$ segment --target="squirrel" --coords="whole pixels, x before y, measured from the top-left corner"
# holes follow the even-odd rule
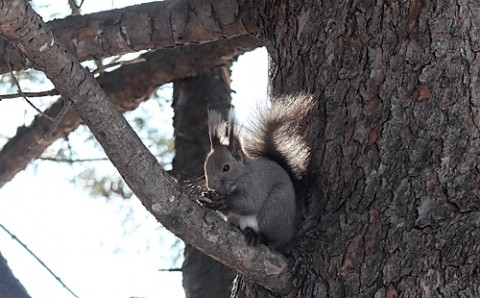
[[[204,166],[206,180],[207,192],[202,193],[205,205],[221,213],[227,221],[239,227],[245,235],[247,244],[254,245],[261,242],[275,249],[292,242],[296,229],[296,192],[294,186],[305,177],[308,171],[311,158],[310,145],[305,137],[305,127],[301,124],[307,121],[316,108],[312,97],[303,93],[273,99],[269,111],[250,120],[252,126],[249,132],[242,133],[243,128],[238,124],[231,110],[227,121],[224,120],[218,111],[208,110],[208,121],[211,150],[206,159]]]

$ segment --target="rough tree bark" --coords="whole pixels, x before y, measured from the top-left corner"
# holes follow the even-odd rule
[[[173,103],[174,113],[175,145],[175,157],[173,161],[173,171],[180,182],[186,188],[198,193],[197,185],[203,183],[203,164],[210,149],[208,137],[207,109],[214,109],[222,112],[226,116],[231,105],[230,86],[230,75],[227,67],[222,67],[209,72],[174,82],[174,99]],[[224,265],[199,251],[187,243],[184,252],[184,262],[182,266],[183,284],[187,298],[202,298],[229,297],[232,281],[235,276],[234,272]]]
[[[480,5],[479,1],[319,1],[304,1],[251,1],[250,5],[257,13],[261,35],[266,43],[273,63],[271,70],[272,94],[277,95],[303,90],[314,94],[319,102],[321,114],[316,147],[319,162],[315,165],[319,172],[315,186],[309,191],[303,212],[304,216],[315,221],[294,251],[308,261],[309,277],[321,281],[321,286],[309,290],[309,282],[298,284],[303,297],[480,297],[480,179],[478,163],[480,137],[479,91]],[[252,297],[264,297],[261,291],[248,285]]]
[[[35,68],[44,72],[64,98],[72,101],[72,106],[99,142],[114,165],[132,190],[152,214],[167,228],[199,249],[267,288],[280,293],[287,293],[291,287],[291,277],[285,258],[264,246],[252,247],[248,246],[239,230],[229,225],[212,212],[192,201],[165,172],[119,112],[114,107],[91,75],[74,58],[66,49],[55,41],[53,34],[47,26],[24,0],[4,0],[0,6],[0,32],[9,40],[19,47]],[[215,22],[222,23],[226,20],[216,18]],[[194,22],[189,26],[195,26]]]
[[[258,283],[282,294],[291,289],[290,297],[480,297],[480,177],[478,163],[480,134],[479,93],[480,3],[476,1],[423,1],[407,0],[400,3],[385,1],[249,1],[241,11],[255,13],[261,38],[267,43],[271,59],[271,90],[274,95],[303,91],[313,94],[319,105],[320,119],[311,119],[319,131],[314,145],[317,175],[306,191],[306,199],[300,203],[302,215],[297,239],[290,251],[286,252],[293,266],[290,271],[284,268],[286,261],[266,249],[244,247],[239,234],[208,212],[175,197],[180,196],[149,155],[131,154],[133,164],[122,164],[122,152],[144,151],[140,143],[129,138],[129,144],[119,136],[130,135],[127,125],[113,113],[111,117],[103,117],[111,111],[88,78],[77,85],[51,79],[68,98],[74,89],[81,93],[75,98],[77,107],[116,165],[147,208],[170,228],[202,249],[250,277],[255,275],[245,271],[245,262],[258,253],[263,253],[256,261],[267,260],[279,275],[264,273],[264,278],[242,282],[237,291],[238,296],[270,297],[275,295],[254,284]],[[54,75],[37,51],[22,39],[28,57],[49,74]],[[2,28],[3,15],[0,19],[0,30],[12,40],[18,32]],[[230,255],[240,261],[229,263],[225,245],[234,248]],[[283,277],[283,287],[278,288],[272,280]],[[192,211],[191,216],[183,217],[175,210]],[[194,239],[203,229],[204,239]],[[109,132],[107,125],[117,127],[121,127]]]
[[[175,1],[161,1],[132,6],[118,9],[85,15],[72,16],[48,22],[58,40],[80,61],[98,59],[148,49],[170,48],[175,46],[204,43],[217,40],[224,37],[245,36],[249,35],[239,15],[243,13],[238,8],[225,1],[199,1],[177,0]],[[0,36],[0,73],[6,73],[11,69],[20,70],[30,66],[21,52]]]
[[[148,99],[157,87],[162,84],[183,78],[193,76],[201,72],[207,71],[224,64],[240,54],[260,46],[260,41],[252,36],[242,36],[226,40],[222,40],[217,42],[171,49],[164,49],[142,55],[144,62],[128,65],[124,65],[118,69],[111,72],[104,73],[96,79],[99,84],[120,111],[128,111],[137,108],[140,103]],[[57,128],[49,137],[43,138],[52,126],[51,121],[40,115],[27,127],[19,127],[15,136],[7,142],[0,151],[0,187],[12,179],[18,172],[22,170],[33,160],[39,157],[42,152],[57,139],[64,137],[74,130],[81,124],[81,120],[72,108],[60,121]],[[63,106],[64,102],[61,98],[43,113],[53,118],[57,117]],[[42,138],[42,142],[30,149],[32,145]]]

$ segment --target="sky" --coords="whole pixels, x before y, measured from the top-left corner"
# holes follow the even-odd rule
[[[37,162],[15,176],[13,180],[0,189],[0,223],[22,240],[78,297],[184,297],[181,281],[181,272],[163,272],[157,270],[180,267],[182,262],[179,241],[162,227],[145,209],[134,196],[130,201],[114,197],[109,199],[91,195],[82,188],[69,182],[79,173],[81,166],[73,167],[68,165],[43,161]],[[32,297],[74,297],[12,238],[0,229],[0,251],[7,260],[10,267]],[[264,48],[242,55],[232,68],[232,84],[234,103],[241,119],[248,116],[248,102],[266,98],[267,72],[267,55]],[[17,127],[29,123],[36,113],[23,99],[0,100],[0,147],[15,134]],[[54,17],[62,17],[68,13],[67,1],[44,1],[41,7],[34,6],[46,21]],[[81,13],[85,13],[136,4],[149,1],[107,1],[85,0]],[[150,124],[159,127],[168,134],[172,133],[172,111],[167,109],[159,117],[155,117]],[[78,153],[95,154],[94,150],[83,145],[87,130],[82,127],[83,133],[71,135],[71,144]],[[99,162],[95,168],[110,175],[117,175],[109,162]],[[48,89],[48,85],[32,85],[22,82],[22,89],[35,91]],[[158,108],[153,101],[147,101],[137,113],[142,114],[141,109],[153,109]],[[33,99],[39,107],[47,107],[52,100]],[[171,87],[161,91],[164,97],[171,96]],[[58,150],[61,142],[56,142],[51,150]],[[0,84],[0,94],[7,90]],[[56,4],[46,7],[47,2]]]

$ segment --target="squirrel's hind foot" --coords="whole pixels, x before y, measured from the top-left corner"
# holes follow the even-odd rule
[[[255,246],[263,242],[261,236],[251,228],[249,227],[248,227],[241,231],[244,234],[245,240],[249,246]]]

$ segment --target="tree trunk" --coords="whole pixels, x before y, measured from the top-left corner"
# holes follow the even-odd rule
[[[301,91],[312,94],[318,102],[319,117],[310,121],[318,133],[313,143],[315,176],[305,190],[306,196],[299,201],[301,219],[297,237],[290,250],[284,252],[290,260],[292,274],[284,274],[285,261],[264,247],[249,248],[238,238],[239,233],[196,205],[175,198],[186,197],[160,168],[125,122],[111,107],[100,89],[75,61],[52,39],[39,19],[22,26],[13,15],[0,19],[2,35],[21,46],[32,64],[45,71],[65,98],[72,98],[74,106],[143,204],[167,227],[212,255],[277,292],[294,287],[289,297],[480,297],[480,234],[479,117],[478,51],[480,47],[480,3],[476,1],[438,2],[407,0],[400,3],[388,1],[245,1],[258,23],[259,35],[265,42],[271,55],[271,93],[276,96]],[[237,296],[270,297],[275,295],[245,279],[237,281],[235,292]],[[248,270],[257,268],[250,260],[262,255],[263,279]],[[244,15],[248,9],[242,7],[233,13],[221,24],[228,25],[230,18]],[[20,1],[8,1],[1,10],[18,9]],[[212,251],[216,241],[222,241],[217,250]],[[215,39],[229,35],[225,33],[216,33]],[[282,277],[284,286],[274,282]],[[264,273],[273,267],[275,274]],[[22,8],[16,15],[29,11]]]
[[[302,90],[314,94],[320,107],[316,152],[316,184],[307,190],[307,200],[301,203],[303,218],[300,234],[304,235],[291,254],[300,262],[296,282],[296,297],[480,297],[480,179],[478,161],[480,153],[480,86],[478,81],[480,37],[480,3],[476,1],[447,2],[407,1],[400,3],[388,1],[311,1],[295,1],[251,2],[252,9],[257,9],[257,20],[271,56],[271,90],[274,96]],[[264,293],[247,284],[245,291],[252,297],[265,297]]]
[[[0,297],[28,298],[30,296],[27,292],[23,286],[15,277],[8,266],[7,262],[4,258],[0,252]]]
[[[197,188],[204,185],[203,175],[203,164],[210,147],[208,138],[207,109],[215,109],[221,111],[226,115],[231,105],[229,70],[225,67],[220,67],[211,72],[174,82],[174,100],[173,104],[175,115],[174,119],[175,137],[175,157],[173,163],[173,170],[178,180],[182,182],[185,188]],[[235,275],[231,269],[197,250],[190,245],[186,244],[184,254],[185,259],[182,267],[183,275],[183,285],[187,298],[214,298],[229,297],[232,281]]]

